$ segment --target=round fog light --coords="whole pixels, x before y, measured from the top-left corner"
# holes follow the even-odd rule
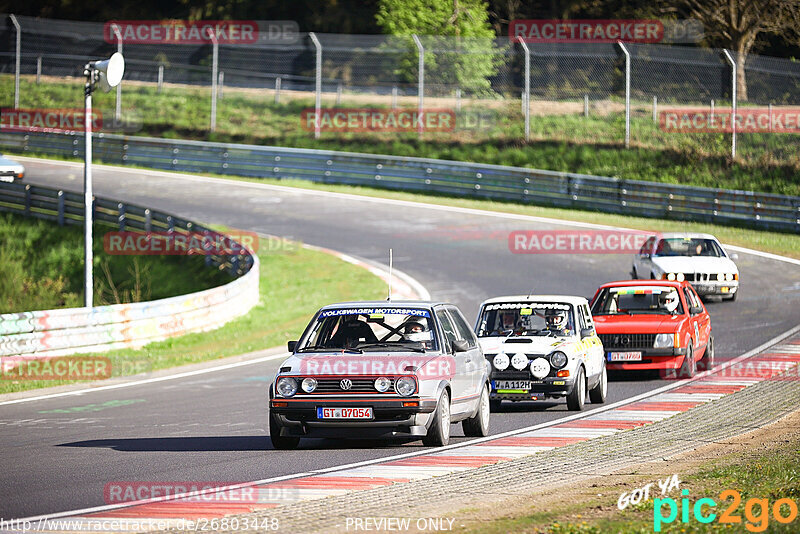
[[[528,358],[525,354],[517,353],[511,359],[511,364],[515,369],[520,370],[524,370],[528,363]]]
[[[318,384],[316,379],[312,378],[306,378],[302,381],[301,386],[302,390],[307,393],[312,393],[316,389]]]
[[[549,363],[546,359],[540,357],[535,359],[531,362],[530,369],[531,374],[537,379],[543,379],[550,373],[551,367]]]
[[[384,377],[377,378],[374,383],[374,386],[377,391],[382,393],[387,391],[391,386],[391,382],[388,378]]]
[[[509,358],[506,354],[501,352],[496,355],[493,360],[493,365],[497,370],[502,371],[508,368],[510,362]]]

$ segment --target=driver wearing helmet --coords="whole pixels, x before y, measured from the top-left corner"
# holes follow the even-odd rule
[[[545,313],[545,318],[546,326],[548,331],[562,335],[569,335],[568,326],[567,314],[565,310],[549,309]]]
[[[674,313],[677,308],[679,304],[679,299],[678,295],[676,291],[672,291],[665,293],[661,293],[659,296],[659,307],[667,310],[670,314]]]

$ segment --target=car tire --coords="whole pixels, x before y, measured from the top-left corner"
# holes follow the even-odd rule
[[[597,385],[589,391],[589,398],[593,404],[600,404],[605,402],[607,397],[607,371],[605,362],[604,360],[602,368],[601,377]]]
[[[695,375],[697,368],[697,363],[694,358],[692,342],[690,341],[687,347],[687,352],[682,364],[678,372],[678,379],[685,379],[693,377]]]
[[[714,345],[714,341],[713,336],[710,336],[702,359],[698,363],[697,367],[699,371],[706,371],[711,370],[714,366],[715,360]]]
[[[490,399],[490,411],[493,412],[497,412],[501,410],[502,403],[502,399]]]
[[[586,381],[585,374],[583,367],[579,367],[576,377],[574,387],[567,397],[567,405],[569,410],[574,411],[582,411],[584,406],[586,395]]]
[[[638,279],[638,275],[637,271],[635,267],[632,267],[631,276],[632,274],[632,279]]]
[[[271,441],[274,448],[278,450],[293,450],[299,445],[300,437],[281,436],[281,426],[271,412],[269,415],[269,432]]]
[[[489,431],[490,408],[488,387],[484,387],[480,397],[479,405],[476,412],[475,416],[467,419],[462,422],[462,426],[465,436],[470,437],[483,437],[488,435]]]
[[[434,419],[428,431],[426,436],[422,438],[423,444],[427,446],[444,446],[449,443],[450,435],[450,426],[451,422],[450,415],[450,396],[446,389],[442,393],[437,404],[437,407],[434,413]]]

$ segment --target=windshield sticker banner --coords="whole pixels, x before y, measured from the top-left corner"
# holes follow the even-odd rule
[[[346,309],[326,310],[320,313],[319,319],[348,315],[405,315],[421,317],[430,317],[430,313],[426,310],[420,309],[396,308],[353,308],[351,309]]]

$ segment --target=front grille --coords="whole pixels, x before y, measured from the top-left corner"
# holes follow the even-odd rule
[[[604,349],[622,349],[620,350],[653,348],[655,340],[656,334],[598,334],[603,344]]]
[[[342,378],[325,378],[317,379],[318,383],[316,390],[311,394],[324,393],[378,393],[374,386],[375,378],[351,378],[352,386],[349,390],[344,390],[340,385]],[[389,378],[391,385],[386,393],[394,393],[394,379]]]

